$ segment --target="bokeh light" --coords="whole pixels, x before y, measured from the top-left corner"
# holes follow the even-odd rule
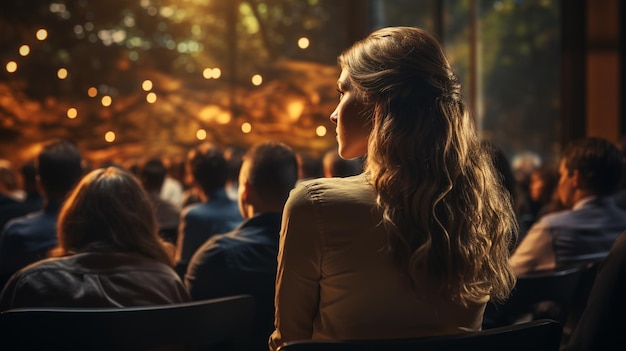
[[[67,116],[69,119],[73,119],[77,117],[77,109],[73,107],[72,107],[67,110]]]
[[[327,130],[325,126],[318,126],[316,129],[316,135],[320,137],[322,137],[326,135],[327,134]]]
[[[19,53],[21,56],[25,56],[29,55],[30,51],[30,47],[27,45],[21,45],[19,49]]]
[[[153,86],[153,84],[151,80],[144,80],[142,83],[142,88],[144,91],[148,91],[152,90]]]
[[[6,71],[10,73],[15,73],[18,67],[17,63],[14,61],[8,61],[6,65]]]
[[[101,102],[103,106],[107,107],[111,105],[112,103],[112,98],[110,96],[106,95],[102,97]]]
[[[93,97],[97,96],[98,92],[98,91],[96,87],[90,87],[87,92],[87,93],[89,97]]]
[[[67,78],[68,74],[68,73],[67,69],[63,68],[60,68],[57,72],[57,77],[62,80]]]
[[[298,47],[302,49],[304,49],[308,48],[310,44],[310,40],[306,37],[302,37],[298,39]]]
[[[207,134],[206,130],[202,129],[198,129],[196,133],[196,138],[199,140],[205,140],[207,136]]]
[[[146,95],[146,101],[151,104],[156,102],[157,98],[157,95],[153,92],[151,92]]]
[[[252,128],[251,124],[247,122],[244,122],[241,127],[242,132],[248,134],[246,133],[250,133]]]
[[[116,135],[113,131],[109,131],[107,132],[106,132],[104,137],[105,139],[108,143],[112,143],[116,139]]]
[[[43,29],[39,29],[36,33],[36,38],[41,41],[45,40],[48,36],[48,34],[47,30],[42,28]]]
[[[256,74],[252,76],[251,81],[253,85],[258,86],[262,84],[263,80],[262,76],[260,74]]]

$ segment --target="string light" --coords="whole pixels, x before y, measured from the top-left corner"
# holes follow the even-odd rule
[[[153,86],[153,84],[151,80],[144,80],[142,83],[142,88],[144,91],[148,91],[152,90]]]
[[[77,109],[72,107],[67,110],[67,116],[69,119],[73,119],[77,117]]]
[[[105,133],[105,141],[109,142],[107,143],[113,143],[111,142],[115,141],[116,137],[115,133],[113,131],[109,131]]]
[[[205,140],[207,136],[207,134],[206,130],[202,129],[198,129],[196,133],[196,138],[199,140]]]
[[[101,102],[103,106],[107,107],[111,105],[112,103],[112,98],[110,96],[106,95],[102,97]]]
[[[258,86],[262,84],[263,79],[261,75],[260,74],[256,74],[252,76],[251,81],[253,85]]]
[[[322,137],[326,135],[327,134],[327,130],[325,126],[318,126],[316,129],[316,135],[320,137]]]
[[[157,98],[157,95],[153,92],[149,92],[146,97],[146,101],[151,104],[156,102]]]
[[[42,28],[43,29],[39,29],[36,33],[36,38],[41,41],[45,40],[47,38],[48,34],[47,30]]]
[[[18,67],[17,63],[14,61],[8,61],[6,65],[6,71],[10,73],[15,73]]]
[[[298,39],[298,47],[302,49],[304,49],[308,48],[310,44],[310,40],[306,37],[302,37]]]
[[[27,56],[30,52],[30,47],[27,45],[21,45],[19,49],[19,54],[22,56]]]
[[[244,122],[241,127],[242,132],[246,134],[251,132],[252,127],[250,123],[246,122]]]
[[[97,96],[98,92],[97,88],[93,87],[90,87],[87,92],[87,93],[89,97],[93,97]]]
[[[62,80],[67,78],[68,74],[68,73],[67,69],[63,68],[60,68],[57,72],[57,77]]]

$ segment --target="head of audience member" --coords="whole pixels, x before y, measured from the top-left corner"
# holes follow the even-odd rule
[[[37,174],[41,190],[45,198],[49,201],[56,201],[63,200],[67,194],[81,178],[83,174],[81,155],[79,149],[75,143],[66,139],[56,139],[45,144],[36,159],[36,164]]]
[[[298,179],[298,167],[296,155],[291,148],[281,142],[269,141],[253,146],[243,157],[243,161],[239,175],[238,195],[240,212],[244,218],[249,218],[258,213],[281,212],[291,190],[295,185]]]
[[[23,185],[24,189],[27,194],[38,194],[37,185],[37,173],[34,158],[24,163],[20,169],[20,173],[22,177]]]
[[[607,196],[613,194],[618,188],[622,171],[622,155],[615,145],[605,139],[596,137],[588,137],[571,142],[563,151],[559,168],[559,175],[558,192],[561,203],[570,209],[578,200],[588,196]]]
[[[322,160],[324,173],[324,176],[328,178],[335,177],[345,177],[357,175],[361,173],[363,164],[361,158],[348,159],[344,159],[340,157],[335,148],[333,148],[325,153]]]
[[[503,186],[487,152],[481,146],[474,120],[461,96],[461,86],[446,57],[441,46],[433,36],[418,28],[406,27],[390,27],[379,29],[341,54],[338,60],[342,71],[337,83],[341,101],[330,117],[337,126],[338,152],[345,159],[366,155],[365,174],[374,187],[383,216],[383,224],[388,231],[389,248],[396,262],[415,285],[426,275],[433,282],[434,290],[462,305],[479,300],[488,295],[497,302],[507,298],[515,282],[515,274],[509,262],[509,246],[517,233],[517,223],[510,196]]]
[[[322,163],[320,158],[315,157],[307,153],[301,152],[296,154],[298,162],[298,174],[299,180],[304,180],[318,178],[324,176],[323,171]]]
[[[140,254],[172,266],[173,262],[158,234],[157,224],[150,199],[137,179],[129,172],[117,167],[108,167],[94,170],[85,176],[69,195],[61,210],[57,225],[58,245],[53,252],[53,256],[64,256],[84,252],[123,252]]]
[[[552,199],[559,180],[559,175],[557,169],[551,164],[544,164],[532,172],[530,177],[529,194],[532,201],[543,204],[549,203]]]
[[[142,165],[138,168],[137,173],[143,185],[145,190],[149,193],[154,193],[159,194],[164,183],[167,172],[167,170],[160,158],[150,158]]]
[[[224,150],[224,156],[228,163],[228,181],[236,185],[238,182],[239,172],[243,161],[242,159],[247,150],[241,146],[231,145]]]
[[[205,196],[210,197],[210,194],[217,189],[224,188],[228,177],[228,164],[221,150],[214,145],[208,143],[204,143],[191,150],[188,156],[188,166],[194,183],[200,187]]]

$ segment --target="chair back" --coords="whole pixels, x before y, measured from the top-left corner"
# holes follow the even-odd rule
[[[0,315],[0,329],[2,333],[0,340],[0,349],[41,350],[46,349],[57,350],[204,350],[217,345],[229,350],[245,350],[254,314],[254,301],[251,295],[238,295],[229,297],[177,304],[152,306],[114,308],[24,308],[3,311]]]
[[[470,350],[491,351],[558,351],[560,343],[562,329],[561,324],[553,320],[545,319],[479,331],[459,334],[405,339],[382,339],[351,341],[318,341],[308,340],[288,342],[279,347],[278,351],[404,351],[457,350],[466,351]]]

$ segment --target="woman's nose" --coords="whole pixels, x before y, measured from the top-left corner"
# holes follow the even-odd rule
[[[338,113],[338,108],[337,108],[331,113],[330,118],[331,122],[335,123],[335,124],[337,123]]]

